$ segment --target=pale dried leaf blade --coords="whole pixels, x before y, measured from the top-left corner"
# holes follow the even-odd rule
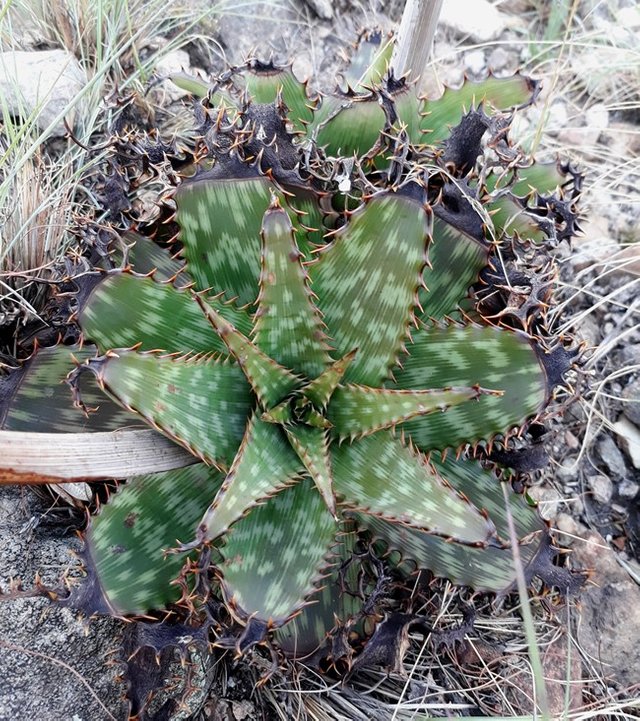
[[[145,473],[153,473],[187,466],[198,461],[195,457],[155,431],[149,430],[58,434],[9,431],[0,431],[0,483],[44,483],[122,478]]]

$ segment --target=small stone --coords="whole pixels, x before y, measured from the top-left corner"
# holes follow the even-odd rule
[[[558,543],[563,546],[568,546],[572,545],[574,539],[572,537],[577,535],[580,529],[580,527],[576,520],[570,515],[561,511],[556,517],[554,524],[555,528],[559,533]]]
[[[157,62],[155,70],[160,77],[167,77],[177,73],[183,72],[192,75],[198,74],[190,67],[190,59],[188,53],[182,49],[178,49],[166,54]],[[179,100],[190,93],[176,86],[174,83],[167,79],[163,86],[166,93],[171,101]]]
[[[564,435],[566,445],[569,449],[574,450],[578,449],[580,446],[580,441],[571,431],[567,430]]]
[[[608,476],[602,475],[596,475],[588,477],[588,483],[594,499],[599,503],[604,505],[610,502],[613,494],[613,485],[611,480]]]
[[[491,3],[486,0],[444,0],[439,20],[444,25],[462,35],[469,36],[477,42],[485,42],[496,38],[506,28],[506,20],[504,15]]]
[[[623,415],[631,422],[640,427],[640,380],[634,380],[625,387],[622,393],[622,397],[624,401]]]
[[[620,350],[620,357],[622,365],[640,365],[640,344],[629,343],[624,345]]]
[[[626,464],[622,453],[617,446],[611,436],[605,436],[598,444],[597,448],[601,459],[612,473],[615,477],[624,478],[627,474]]]
[[[466,69],[475,75],[480,75],[486,68],[484,52],[479,49],[465,53],[464,62]]]
[[[624,479],[618,486],[618,493],[621,497],[631,499],[635,498],[640,490],[640,484],[635,482],[628,479]]]
[[[509,65],[510,57],[506,50],[501,47],[497,47],[490,53],[488,63],[490,68],[495,71],[499,71],[505,69]]]
[[[602,103],[599,103],[592,106],[586,110],[585,115],[586,124],[590,128],[596,129],[600,132],[609,127],[609,112],[606,106]]]
[[[623,568],[618,564],[615,554],[601,536],[592,532],[586,532],[583,541],[575,541],[570,559],[571,566],[578,570],[591,569],[589,581],[582,590],[580,598],[580,619],[576,625],[579,645],[598,662],[599,668],[609,681],[623,688],[631,684],[635,684],[640,676],[640,647],[636,635],[628,630],[640,628],[640,588]]]
[[[553,487],[545,485],[535,486],[529,489],[528,494],[531,498],[537,502],[540,515],[546,520],[552,521],[557,516],[562,498],[559,492]]]
[[[0,53],[0,96],[6,104],[9,114],[18,117],[24,114],[29,115],[39,107],[36,121],[39,128],[43,131],[60,116],[66,113],[66,119],[72,126],[76,108],[69,107],[88,82],[86,74],[74,56],[65,50],[31,51],[11,51]],[[67,133],[62,116],[51,130],[52,136],[62,137]]]
[[[613,429],[618,436],[625,450],[633,465],[636,469],[640,469],[640,429],[623,416],[620,416],[617,422],[613,424]]]
[[[550,132],[558,131],[566,128],[568,121],[568,112],[566,106],[563,102],[559,101],[553,103],[549,108],[545,126],[546,130]]]

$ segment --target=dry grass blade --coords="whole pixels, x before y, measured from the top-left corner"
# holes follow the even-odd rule
[[[83,480],[106,480],[164,471],[189,465],[197,461],[191,454],[152,430],[57,434],[34,433],[14,431],[0,431],[0,447],[3,469],[0,473],[0,483],[60,483]]]

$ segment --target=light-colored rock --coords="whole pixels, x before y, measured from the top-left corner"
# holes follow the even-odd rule
[[[545,129],[550,132],[556,132],[565,128],[568,122],[568,112],[565,103],[558,101],[550,105],[545,124]]]
[[[161,57],[157,63],[155,68],[156,74],[160,77],[166,78],[163,84],[163,90],[171,101],[176,101],[189,94],[188,92],[178,87],[168,79],[170,75],[183,72],[192,75],[197,75],[197,72],[191,68],[189,56],[187,52],[181,49],[176,49]]]
[[[489,55],[488,64],[491,70],[496,71],[500,71],[508,67],[512,61],[511,57],[505,49],[501,47],[495,47]],[[513,63],[517,65],[517,60]]]
[[[601,103],[598,103],[586,109],[585,116],[586,123],[588,127],[598,130],[599,133],[609,127],[609,112],[605,104]]]
[[[486,69],[486,64],[484,52],[480,49],[476,49],[465,53],[464,60],[465,68],[471,73],[475,75],[481,74]]]
[[[597,447],[600,457],[612,474],[620,479],[626,476],[626,465],[622,454],[612,437],[607,435],[602,438],[598,443]]]
[[[557,516],[562,498],[561,494],[553,487],[545,485],[531,487],[528,492],[531,498],[537,502],[540,515],[546,520],[552,520]]]
[[[30,116],[38,107],[37,125],[42,131],[56,120],[51,132],[55,136],[63,136],[66,132],[63,120],[65,116],[72,126],[76,109],[74,101],[87,83],[86,74],[74,56],[63,50],[32,51],[31,52],[11,51],[0,53],[0,95],[6,103],[9,113],[17,117]]]
[[[624,404],[623,414],[626,418],[640,428],[640,379],[637,379],[628,384],[624,389],[622,393],[622,397]]]
[[[623,416],[620,416],[617,422],[613,424],[613,429],[620,439],[621,443],[633,465],[636,469],[640,469],[640,429]]]
[[[627,498],[631,499],[636,497],[640,491],[640,484],[633,481],[629,479],[625,479],[620,482],[618,488],[618,492],[621,498]]]
[[[607,504],[611,500],[613,493],[613,485],[611,479],[605,475],[600,474],[588,477],[588,483],[593,497],[598,503]]]
[[[486,0],[444,0],[439,20],[444,25],[462,35],[471,37],[474,41],[485,42],[496,38],[506,28],[506,21],[504,15],[491,3]]]
[[[592,573],[580,596],[580,619],[576,625],[580,647],[598,663],[598,670],[609,680],[622,688],[635,684],[640,677],[640,647],[634,630],[640,628],[640,588],[617,562],[615,554],[599,534],[592,532],[586,532],[583,542],[577,541],[574,545],[570,560],[572,567],[578,569],[591,569]]]
[[[106,664],[122,642],[124,623],[105,617],[92,619],[88,624],[74,612],[46,598],[19,598],[0,601],[0,719],[71,719],[75,716],[83,721],[106,721],[109,712],[118,719],[126,716],[121,698],[124,687],[117,679],[117,667]],[[81,544],[73,534],[64,532],[64,524],[68,524],[68,515],[63,516],[62,524],[52,524],[51,502],[41,500],[29,489],[0,487],[0,591],[8,592],[10,579],[21,578],[25,589],[32,588],[36,572],[41,575],[43,583],[50,587],[60,587],[63,574],[78,575],[78,559],[74,556]]]

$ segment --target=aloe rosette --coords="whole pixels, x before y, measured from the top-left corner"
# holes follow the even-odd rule
[[[519,279],[538,291],[537,306],[514,297],[505,268],[518,266],[517,244],[542,252],[546,238],[557,239],[572,218],[562,173],[554,166],[533,166],[508,143],[504,110],[529,103],[536,86],[521,76],[466,85],[428,102],[386,70],[387,48],[365,38],[337,96],[313,101],[289,69],[253,62],[231,71],[216,85],[181,76],[174,79],[199,96],[200,139],[163,202],[173,216],[126,232],[127,256],[121,268],[97,275],[76,313],[86,348],[77,352],[73,382],[85,405],[101,407],[94,418],[69,407],[49,415],[40,411],[40,388],[71,368],[68,349],[61,346],[36,353],[4,393],[5,430],[103,431],[144,422],[190,452],[191,465],[129,478],[91,521],[86,539],[107,606],[118,615],[142,615],[177,604],[194,608],[193,568],[224,601],[232,616],[256,638],[276,628],[281,647],[300,656],[313,652],[332,630],[360,616],[363,600],[343,591],[343,575],[357,544],[366,543],[403,562],[480,590],[504,591],[516,578],[507,516],[514,518],[522,561],[532,569],[547,526],[517,492],[504,492],[496,471],[479,450],[526,428],[546,407],[566,365],[552,338],[541,339],[550,283]],[[166,232],[178,234],[162,247],[149,238]],[[481,140],[488,135],[494,165],[487,163]],[[63,404],[64,386],[56,387],[51,407]],[[91,372],[111,401],[88,382]]]

